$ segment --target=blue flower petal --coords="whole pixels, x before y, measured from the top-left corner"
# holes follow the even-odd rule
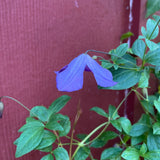
[[[87,57],[86,56],[87,60],[87,65],[90,70],[91,70],[94,75],[95,78],[98,85],[102,87],[109,87],[113,86],[117,84],[118,83],[113,81],[112,73],[108,70],[104,68],[100,65],[88,55],[86,55]]]
[[[81,54],[70,62],[67,66],[63,67],[60,71],[54,73],[58,74],[57,75],[56,77],[57,87],[59,91],[65,91],[70,92],[74,91],[79,90],[83,87],[83,73],[85,69],[86,65],[86,56],[85,54]]]

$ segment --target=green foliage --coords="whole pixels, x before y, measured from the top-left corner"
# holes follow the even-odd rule
[[[67,102],[72,98],[66,95],[64,95],[58,98],[50,105],[48,109],[49,115],[50,116],[55,113],[58,113],[67,103]]]
[[[117,85],[114,85],[116,86],[106,88],[106,89],[119,90],[127,89],[137,84],[140,78],[141,74],[140,72],[134,70],[124,69],[120,68],[120,69],[113,71],[112,72],[114,81],[118,82],[117,83]],[[104,87],[103,89],[105,89]]]
[[[152,19],[148,19],[146,25],[146,30],[143,26],[141,29],[142,35],[143,35],[145,39],[151,40],[156,38],[157,37],[159,33],[159,29],[157,25],[157,22],[156,21]]]
[[[112,105],[109,105],[109,109],[108,110],[110,119],[113,119],[114,120],[119,117],[118,113],[116,111],[116,107]]]
[[[146,45],[145,44],[143,40],[141,40],[137,39],[133,44],[132,48],[133,54],[134,54],[142,59],[143,59],[145,52]]]
[[[35,116],[40,120],[43,122],[49,121],[48,120],[49,116],[49,112],[48,112],[47,108],[46,108],[43,106],[36,106],[32,108],[30,113],[30,117],[35,117]]]
[[[53,154],[49,154],[41,158],[41,160],[54,160],[53,156],[51,155]]]
[[[126,160],[139,160],[140,154],[139,156],[139,151],[137,149],[130,147],[128,148],[123,152],[121,156],[123,157],[121,158],[124,158]]]
[[[101,148],[102,147],[110,140],[114,139],[118,136],[115,132],[111,131],[107,131],[105,132],[104,132],[95,140],[91,143],[91,147],[97,148]]]
[[[151,131],[147,137],[147,146],[149,151],[158,150],[160,149],[160,136],[158,135],[154,135]]]
[[[118,120],[120,123],[122,128],[126,134],[129,134],[132,127],[130,120],[124,117],[120,117]]]
[[[68,152],[63,148],[59,147],[57,148],[53,151],[54,157],[55,155],[56,160],[69,160],[69,157]]]
[[[130,37],[135,35],[131,32],[126,32],[128,33],[124,33],[121,37],[120,40],[122,41],[129,38]]]
[[[36,148],[36,150],[40,150],[50,146],[55,142],[56,138],[56,136],[51,132],[47,130],[44,130],[43,136],[41,142],[40,143]]]
[[[17,147],[16,152],[16,157],[20,157],[29,152],[33,150],[39,150],[45,152],[51,152],[53,143],[57,140],[58,137],[65,136],[69,133],[71,126],[70,122],[69,117],[63,115],[58,113],[57,112],[61,110],[68,101],[69,101],[70,97],[64,95],[55,100],[48,109],[43,106],[36,106],[31,109],[30,113],[30,117],[26,118],[26,124],[23,125],[19,130],[19,132],[22,132],[20,136],[14,143]],[[66,157],[66,151],[62,148],[58,148],[52,152],[55,154],[56,160],[62,160],[60,159],[62,158],[58,156],[58,152],[64,151],[63,152],[64,155],[62,157]],[[45,156],[41,159],[48,160],[53,159],[53,155],[49,154]],[[62,159],[66,160],[65,158]]]
[[[153,129],[153,134],[156,135],[160,135],[160,122],[156,122],[155,124],[154,122]]]
[[[143,157],[148,160],[159,160],[160,158],[160,151],[158,150],[156,151],[151,151],[146,153]]]
[[[101,155],[101,160],[107,160],[116,158],[121,155],[121,154],[123,150],[122,148],[116,148],[112,147],[114,148],[109,148],[104,150]]]
[[[139,80],[138,87],[141,88],[147,88],[149,86],[149,82],[150,74],[149,70],[146,66],[141,74],[141,76]]]
[[[94,111],[98,114],[107,118],[110,116],[102,109],[98,107],[94,107],[90,109],[92,110],[90,111]]]
[[[36,127],[30,128],[26,130],[22,133],[18,139],[16,153],[16,158],[20,157],[25,154],[31,151],[37,147],[40,143],[43,137],[44,130],[44,126],[38,126]]]
[[[90,151],[89,147],[81,147],[76,154],[74,158],[74,160],[85,160],[89,157]]]
[[[149,51],[145,57],[145,61],[146,63],[150,63],[150,64],[158,66],[160,62],[159,51],[160,53],[160,48],[157,49],[152,51]]]
[[[130,135],[134,137],[137,137],[142,135],[146,132],[150,130],[151,126],[149,125],[151,125],[150,118],[148,115],[143,114],[141,117],[141,118],[138,122],[133,125],[130,131]]]

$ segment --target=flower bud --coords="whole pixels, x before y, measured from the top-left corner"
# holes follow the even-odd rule
[[[91,59],[97,59],[97,56],[95,55],[91,57],[93,58]]]
[[[4,107],[3,103],[0,101],[0,118],[2,118],[3,111]]]

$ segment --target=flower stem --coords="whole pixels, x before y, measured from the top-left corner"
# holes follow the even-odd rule
[[[106,122],[102,124],[97,127],[91,132],[90,131],[89,135],[88,135],[84,138],[85,139],[81,141],[78,145],[78,146],[75,151],[71,159],[72,160],[80,148],[80,147],[84,146],[84,144],[86,141],[88,139],[96,132],[101,128],[106,125],[107,125],[108,122]]]
[[[14,101],[17,103],[26,110],[31,113],[36,117],[39,117],[34,113],[27,107],[19,101],[16,99],[12,97],[8,96],[2,96],[1,98],[0,96],[0,101],[2,98],[6,98]]]
[[[87,54],[89,52],[93,52],[100,53],[110,55],[112,55],[108,52],[101,51],[93,50],[88,50],[84,53]],[[114,56],[118,58],[120,58],[135,66],[137,66],[137,65],[133,63],[130,61],[129,61],[126,59],[122,57],[118,56],[114,54],[111,54]]]
[[[5,98],[6,98],[10,99],[14,101],[24,108],[25,109],[30,112],[30,109],[21,103],[21,102],[14,98],[9,96],[3,96],[1,97],[0,98],[0,99]]]
[[[107,124],[106,125],[102,131],[93,139],[84,145],[89,145],[91,143],[95,140],[102,135],[102,133],[106,130],[110,123],[110,121],[109,121],[105,123]]]

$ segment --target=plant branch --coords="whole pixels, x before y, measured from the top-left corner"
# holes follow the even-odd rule
[[[75,151],[71,159],[72,160],[79,149],[80,147],[84,146],[84,144],[86,141],[88,139],[96,132],[101,128],[106,125],[107,125],[108,122],[106,122],[102,124],[97,127],[84,138],[85,139],[81,141],[78,145],[78,146]]]

